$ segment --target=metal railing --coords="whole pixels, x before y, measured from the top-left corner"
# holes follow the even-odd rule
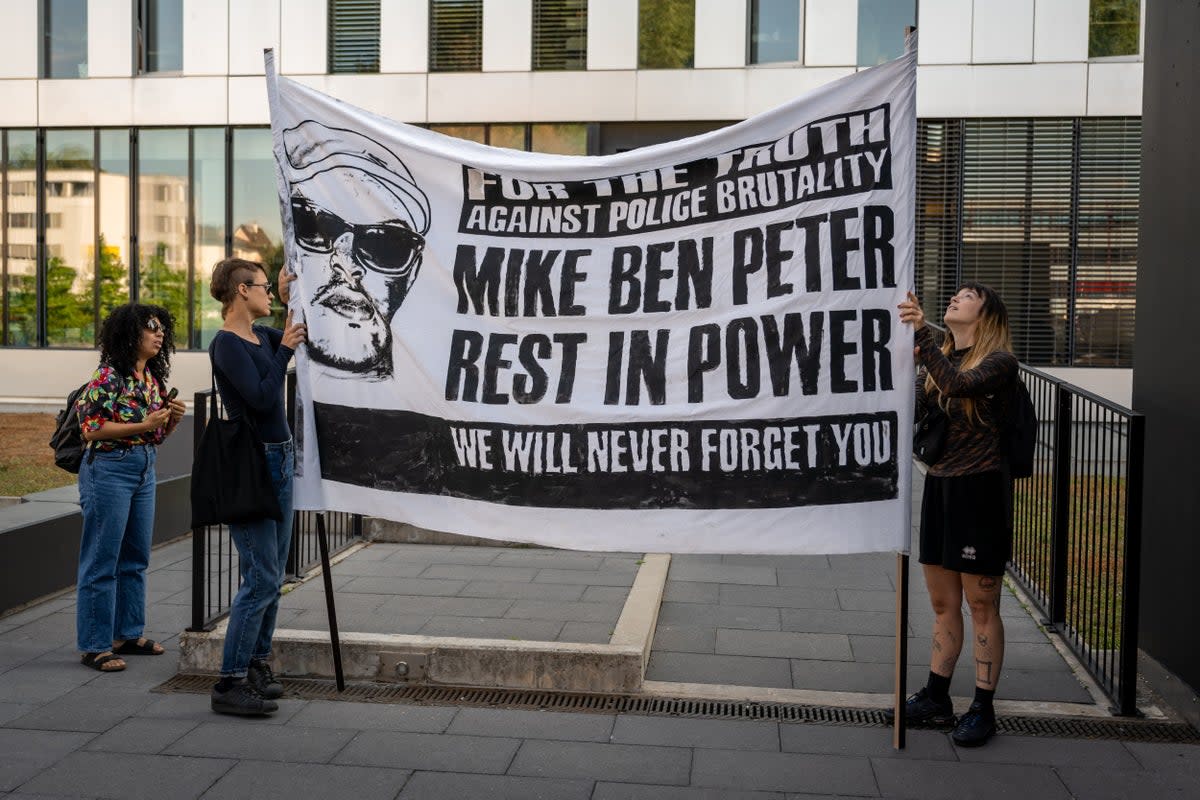
[[[209,630],[223,617],[228,614],[234,597],[241,583],[239,559],[226,525],[216,525],[192,529],[192,619],[189,631]],[[317,533],[319,516],[324,515],[329,551],[333,554],[361,539],[363,530],[361,515],[338,512],[297,511],[294,516],[292,544],[286,567],[286,579],[295,580],[320,563]],[[201,435],[207,425],[211,388],[194,394],[194,446],[198,447]],[[286,392],[287,419],[295,431],[295,374],[289,371]]]
[[[1136,694],[1144,432],[1145,416],[1033,368],[1021,366],[1021,373],[1038,413],[1039,431],[1033,477],[1014,482],[1014,550],[1008,573],[1022,587],[1044,617],[1044,624],[1055,629],[1114,704],[1116,714],[1136,715]]]

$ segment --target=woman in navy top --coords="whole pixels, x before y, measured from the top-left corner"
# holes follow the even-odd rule
[[[230,526],[231,536],[237,549],[242,584],[231,605],[220,679],[211,692],[211,708],[220,713],[259,715],[273,712],[283,687],[275,680],[268,662],[292,530],[292,481],[294,466],[294,449],[286,417],[283,391],[288,364],[296,347],[305,340],[305,326],[291,323],[290,313],[284,331],[252,324],[254,320],[272,314],[272,285],[261,265],[237,258],[219,262],[214,270],[209,293],[222,303],[223,326],[209,346],[215,384],[229,417],[247,416],[265,446],[269,470],[283,516],[280,522],[269,518]],[[291,277],[282,270],[280,292],[285,299]]]

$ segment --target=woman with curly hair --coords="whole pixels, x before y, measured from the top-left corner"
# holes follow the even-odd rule
[[[149,562],[155,501],[155,448],[174,430],[186,409],[181,401],[168,398],[165,386],[174,345],[174,322],[165,307],[129,303],[113,309],[103,322],[99,337],[100,363],[77,403],[86,453],[79,471],[79,490],[83,519],[77,586],[77,643],[84,665],[106,673],[125,669],[124,655],[162,655],[164,647],[144,637],[146,572]]]

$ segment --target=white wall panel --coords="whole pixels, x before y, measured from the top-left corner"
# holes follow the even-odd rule
[[[426,72],[428,67],[428,39],[429,35],[428,0],[381,0],[380,46],[381,72]]]
[[[1089,0],[1036,0],[1034,30],[1034,62],[1086,61],[1088,53],[1089,15]]]
[[[412,74],[371,75],[367,74],[339,74],[320,76],[301,76],[298,81],[345,102],[392,119],[412,123],[426,122],[426,94],[427,84],[425,76]]]
[[[701,120],[740,120],[746,117],[746,70],[645,70],[637,73],[637,121]]]
[[[286,74],[323,74],[327,72],[328,30],[328,0],[286,0],[280,15],[280,72]]]
[[[269,109],[266,90],[266,83],[262,77],[230,77],[228,81],[228,120],[231,125],[265,124],[269,123]]]
[[[857,64],[857,3],[850,0],[806,0],[804,29],[805,43],[804,61],[807,66],[851,66]]]
[[[133,73],[134,46],[133,41],[133,4],[127,0],[88,0],[88,77],[130,77]]]
[[[0,0],[0,16],[3,20],[7,35],[4,45],[0,50],[0,79],[9,78],[37,78],[39,74],[38,55],[39,32],[37,27],[38,17],[38,0]]]
[[[533,81],[531,72],[516,73],[435,73],[428,76],[428,121],[432,123],[510,122],[526,122],[532,112]]]
[[[38,81],[26,79],[14,79],[12,80],[0,80],[0,126],[36,126],[38,122]]]
[[[855,69],[851,67],[834,67],[820,68],[807,67],[799,69],[760,69],[747,71],[745,116],[751,116],[773,108],[789,101],[804,93],[854,73]]]
[[[585,122],[623,121],[633,119],[636,109],[635,99],[637,80],[635,72],[608,70],[592,72],[562,72],[550,71],[533,73],[529,121]]]
[[[227,75],[229,56],[229,21],[228,0],[183,0],[183,71],[185,75]]]
[[[39,124],[46,127],[63,126],[124,126],[132,124],[132,78],[96,78],[85,80],[43,80],[38,82]]]
[[[143,77],[133,81],[133,123],[140,126],[173,125],[224,125],[227,120],[227,79],[217,76],[197,76],[193,77]]]
[[[482,70],[486,72],[519,71],[530,71],[532,61],[532,0],[483,0],[483,13]]]
[[[974,0],[972,51],[972,62],[977,63],[1022,63],[1033,61],[1034,0]],[[922,21],[927,16],[922,8]]]
[[[638,61],[638,0],[605,0],[598,2],[588,2],[588,50],[587,65],[589,70],[623,70],[636,69]]]
[[[923,64],[965,64],[971,61],[972,26],[972,3],[967,0],[921,0],[918,39],[918,61]]]
[[[1142,111],[1143,76],[1144,66],[1143,62],[1095,62],[1088,65],[1087,116],[1140,116]]]
[[[1087,64],[1046,64],[1040,65],[925,66],[918,67],[917,114],[921,117],[1073,116],[1084,114],[1087,97]]]
[[[695,68],[731,68],[746,66],[747,31],[748,17],[746,4],[727,0],[696,0],[695,23]]]
[[[229,30],[229,75],[264,75],[263,49],[275,48],[279,56],[280,10],[280,0],[232,0],[230,7]]]

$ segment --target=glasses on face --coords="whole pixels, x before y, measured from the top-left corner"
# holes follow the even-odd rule
[[[291,208],[296,241],[305,250],[321,254],[332,253],[335,242],[347,232],[352,233],[354,258],[363,267],[385,275],[398,276],[408,273],[420,258],[425,242],[424,238],[403,221],[395,220],[363,225],[348,223],[329,211],[314,204],[302,195],[292,195]]]
[[[151,318],[145,324],[145,328],[149,331],[156,333],[163,331],[164,327],[157,319]]]
[[[242,285],[253,287],[258,287],[263,288],[267,293],[271,292],[274,286],[274,282],[266,282],[262,283],[243,283]]]

